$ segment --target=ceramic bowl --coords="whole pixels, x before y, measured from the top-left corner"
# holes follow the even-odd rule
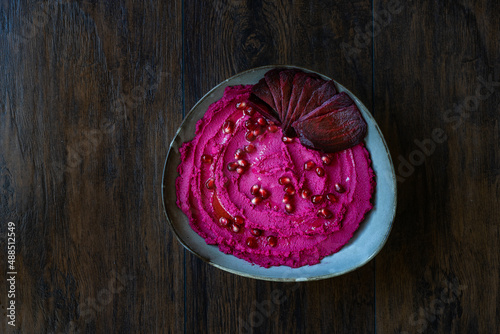
[[[162,186],[162,191],[164,207],[169,224],[180,243],[190,251],[206,262],[220,269],[242,276],[271,281],[304,281],[324,279],[340,275],[354,270],[369,262],[381,250],[389,235],[396,212],[396,178],[390,154],[380,129],[371,114],[361,101],[343,86],[336,82],[338,91],[345,91],[356,103],[368,125],[368,131],[364,141],[370,153],[377,183],[374,195],[374,207],[365,218],[351,240],[338,252],[324,258],[316,265],[293,268],[282,266],[264,268],[220,251],[216,245],[207,245],[204,239],[191,229],[187,216],[177,207],[175,181],[178,176],[177,168],[180,163],[179,147],[185,142],[189,141],[194,137],[196,122],[201,119],[210,105],[221,98],[226,87],[231,86],[257,83],[264,75],[268,71],[278,66],[265,66],[240,73],[220,83],[199,100],[186,116],[170,145],[164,167]],[[328,80],[327,76],[306,69],[292,66],[279,66],[281,68],[296,68],[308,72],[315,73]]]

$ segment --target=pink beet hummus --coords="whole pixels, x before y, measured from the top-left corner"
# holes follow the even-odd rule
[[[264,267],[283,265],[293,267],[318,264],[323,258],[336,252],[347,243],[372,207],[371,199],[376,185],[368,151],[363,144],[326,156],[320,152],[306,148],[295,138],[289,143],[284,143],[282,129],[265,127],[263,133],[250,142],[245,136],[248,131],[245,123],[256,121],[261,116],[257,113],[251,116],[242,111],[240,103],[248,98],[252,85],[227,87],[222,98],[210,106],[203,118],[198,122],[194,139],[180,147],[181,163],[178,168],[179,176],[176,181],[177,205],[189,217],[190,226],[211,245],[218,245],[220,250]],[[251,144],[254,150],[244,149]],[[265,190],[256,194],[256,189]],[[231,120],[229,129],[227,120]],[[240,155],[235,158],[236,151]],[[241,164],[242,168],[235,170]]]

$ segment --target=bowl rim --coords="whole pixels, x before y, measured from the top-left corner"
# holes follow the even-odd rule
[[[253,68],[240,72],[221,82],[212,88],[198,100],[185,116],[172,139],[169,146],[163,167],[161,182],[161,196],[163,208],[167,220],[178,242],[193,254],[205,262],[217,268],[230,273],[244,277],[267,281],[285,282],[315,281],[340,276],[360,268],[368,263],[379,253],[386,243],[392,229],[396,213],[397,201],[397,186],[394,165],[384,137],[378,125],[369,109],[349,90],[337,81],[325,75],[310,69],[298,66],[290,65],[266,65]],[[214,262],[195,251],[181,238],[173,223],[166,206],[165,189],[166,174],[167,164],[174,148],[177,137],[184,127],[184,125],[200,104],[207,98],[217,89],[229,81],[252,72],[259,71],[266,69],[270,70],[274,68],[283,68],[298,69],[307,72],[317,74],[328,80],[332,80],[345,91],[357,104],[361,104],[368,112],[363,114],[364,117],[368,117],[381,139],[386,153],[390,168],[392,183],[392,191],[394,195],[394,200],[390,204],[392,208],[389,220],[389,226],[379,245],[372,253],[358,265],[345,270],[323,275],[305,278],[283,277],[271,277],[252,274],[229,268]],[[365,216],[362,222],[368,218]]]

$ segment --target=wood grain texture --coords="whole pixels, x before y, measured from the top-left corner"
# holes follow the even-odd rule
[[[380,332],[391,333],[404,331],[411,333],[491,333],[499,331],[499,315],[500,295],[499,284],[500,262],[498,168],[500,82],[494,87],[482,85],[489,81],[500,81],[499,15],[500,6],[495,2],[440,1],[421,4],[414,2],[404,4],[374,40],[375,78],[374,113],[387,137],[400,176],[397,217],[391,237],[376,261],[377,324]],[[442,131],[447,140],[437,143],[432,135],[435,131]],[[386,1],[375,1],[375,8],[379,11],[388,10]],[[411,170],[403,160],[412,163]]]
[[[40,2],[0,0],[0,280],[5,283],[7,270],[6,245],[7,222],[15,221],[17,235],[16,328],[7,325],[7,284],[0,283],[0,333],[496,333],[500,332],[500,218],[500,156],[499,137],[500,95],[500,5],[494,1],[444,1],[426,2],[389,0],[321,1],[226,1],[81,1],[49,0]],[[336,278],[309,283],[275,283],[242,278],[211,267],[182,248],[170,230],[163,212],[160,185],[168,145],[187,111],[216,84],[241,71],[268,64],[288,64],[306,67],[333,77],[357,95],[373,113],[389,145],[398,176],[398,212],[390,238],[377,258],[358,270]]]
[[[1,126],[2,214],[2,236],[7,219],[16,222],[18,243],[17,322],[16,333],[154,332],[183,330],[183,272],[183,249],[173,238],[165,222],[160,194],[162,167],[168,143],[182,117],[181,63],[182,45],[182,22],[181,3],[136,4],[129,2],[98,3],[52,2],[28,4],[17,2],[2,11],[6,33],[2,35]],[[6,313],[5,284],[1,284],[2,313]],[[5,260],[2,254],[2,282],[6,272]],[[2,332],[10,328],[1,316]]]

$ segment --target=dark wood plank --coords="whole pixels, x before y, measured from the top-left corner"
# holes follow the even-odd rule
[[[2,8],[2,28],[9,31],[0,40],[2,72],[0,83],[1,105],[0,120],[1,213],[1,235],[5,236],[5,224],[9,219],[17,224],[17,331],[24,333],[89,333],[176,332],[184,327],[183,251],[166,225],[161,200],[161,175],[168,144],[182,118],[181,61],[181,1],[170,1],[166,3],[108,2],[60,3],[52,1],[30,5],[18,1]],[[0,284],[2,314],[6,311],[5,284]],[[2,315],[0,332],[11,330]],[[0,260],[3,282],[6,261],[2,253]]]
[[[387,137],[399,175],[398,214],[390,239],[376,261],[377,331],[384,333],[406,332],[445,333],[498,333],[500,329],[498,310],[500,294],[498,280],[500,269],[499,207],[498,132],[500,87],[482,87],[483,80],[500,81],[499,20],[500,7],[497,2],[487,1],[446,1],[402,5],[400,13],[392,12],[392,19],[375,38],[375,115]],[[375,9],[388,10],[386,1],[375,1]],[[439,144],[436,139],[441,130],[446,139]]]
[[[354,37],[356,23],[344,8],[355,11],[358,19],[364,22],[371,21],[371,1],[319,2],[307,3],[303,2],[271,1],[252,2],[242,1],[217,1],[211,2],[185,2],[185,67],[186,107],[190,108],[209,90],[221,81],[239,72],[255,67],[272,64],[292,64],[316,70],[331,76],[351,89],[371,107],[372,81],[371,52],[358,59],[352,59],[353,66],[349,66],[340,44]],[[323,282],[303,283],[274,283],[258,281],[233,276],[211,267],[188,253],[187,260],[187,287],[186,306],[187,332],[207,332],[211,333],[230,332],[280,333],[341,333],[348,329],[353,332],[369,333],[374,331],[374,266],[370,264],[355,273]],[[282,293],[283,303],[269,303],[273,290]]]

